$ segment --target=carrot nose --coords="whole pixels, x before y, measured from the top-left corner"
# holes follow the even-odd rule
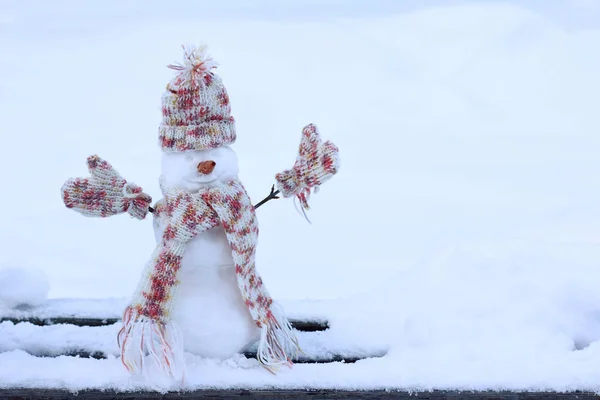
[[[216,165],[215,161],[210,160],[208,161],[204,161],[199,163],[197,167],[198,172],[202,174],[210,174],[214,169]]]

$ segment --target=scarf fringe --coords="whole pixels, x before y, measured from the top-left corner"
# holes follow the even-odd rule
[[[300,347],[291,325],[283,313],[282,309],[273,303],[268,314],[267,323],[262,326],[260,340],[257,353],[257,359],[268,371],[274,374],[279,371],[281,366],[287,366],[292,369],[293,364],[292,359],[296,357],[299,353],[303,353]]]
[[[150,381],[146,373],[149,369],[145,366],[148,357],[161,369],[174,379],[183,382],[185,374],[185,364],[182,333],[173,322],[163,323],[139,314],[137,310],[128,306],[124,313],[123,326],[118,334],[118,343],[121,350],[121,361],[127,370],[135,374],[143,374]]]

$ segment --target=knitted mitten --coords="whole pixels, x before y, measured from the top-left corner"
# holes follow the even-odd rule
[[[148,208],[152,200],[150,196],[143,192],[142,188],[132,183],[128,183],[110,164],[96,155],[88,157],[87,162],[91,178],[71,178],[64,183],[61,189],[64,205],[88,217],[106,217],[127,212],[134,218],[143,219],[148,212]]]
[[[339,168],[339,160],[338,149],[331,141],[322,142],[317,128],[313,123],[303,127],[301,143],[299,149],[299,153],[293,168],[280,173],[276,174],[277,188],[284,197],[298,196],[303,209],[308,209],[308,198],[313,187],[315,192],[318,192],[319,186],[336,174]]]

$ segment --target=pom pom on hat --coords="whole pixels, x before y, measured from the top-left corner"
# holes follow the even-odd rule
[[[194,46],[182,47],[184,51],[184,59],[183,64],[171,64],[167,67],[175,70],[184,72],[191,75],[194,74],[199,74],[202,76],[212,69],[217,67],[218,63],[208,55],[208,50],[206,45],[202,44],[197,48]]]

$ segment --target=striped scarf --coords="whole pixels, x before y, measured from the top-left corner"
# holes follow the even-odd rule
[[[123,326],[118,335],[122,361],[128,370],[143,373],[145,360],[148,355],[174,378],[184,377],[183,346],[181,335],[171,319],[172,302],[178,283],[178,274],[186,245],[194,236],[218,225],[223,226],[231,249],[240,292],[255,323],[261,330],[261,337],[258,348],[258,360],[270,372],[275,373],[281,365],[293,366],[291,360],[299,349],[298,344],[289,322],[273,301],[256,270],[255,261],[258,226],[255,210],[245,189],[239,179],[224,183],[200,193],[192,193],[171,187],[161,178],[161,188],[164,198],[156,204],[155,217],[166,219],[167,223],[162,238],[145,269],[131,301],[124,313]]]

